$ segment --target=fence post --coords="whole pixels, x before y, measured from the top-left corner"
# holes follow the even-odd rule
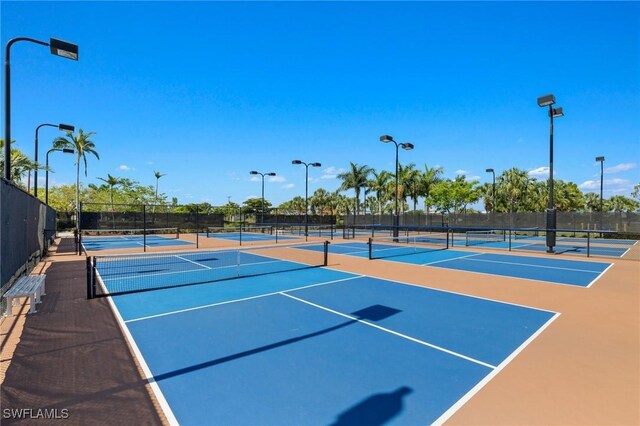
[[[147,247],[146,240],[146,233],[147,235],[146,228],[146,205],[141,206],[143,207],[143,251],[146,252],[146,245]]]

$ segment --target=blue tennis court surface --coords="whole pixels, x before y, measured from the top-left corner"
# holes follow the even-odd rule
[[[145,247],[144,236],[82,236],[82,243],[86,251],[95,251],[121,249],[136,248]],[[192,243],[175,238],[164,237],[157,235],[147,235],[146,240],[146,247],[152,247],[175,246],[194,245]]]
[[[276,235],[266,233],[234,232],[221,232],[219,233],[211,233],[207,236],[210,238],[223,239],[236,241],[240,241],[240,240],[249,242],[262,241],[276,241]],[[277,240],[296,240],[294,239],[304,238],[304,236],[295,236],[277,235]]]
[[[568,254],[587,255],[587,239],[574,241],[566,239],[559,239],[554,249],[556,254]],[[547,248],[544,239],[532,238],[512,240],[511,245],[512,250],[521,250],[537,252],[546,252]],[[589,250],[590,255],[610,257],[622,257],[630,249],[619,247],[608,247],[591,243]],[[486,242],[471,244],[473,246],[508,250],[510,246],[508,241],[492,241]],[[634,245],[632,244],[626,244],[618,243],[621,245]],[[624,241],[622,240],[606,240],[609,241]]]
[[[464,251],[451,249],[447,250],[417,251],[411,247],[401,247],[389,244],[375,244],[375,256],[382,260],[479,273],[542,281],[553,283],[589,287],[612,265],[610,263],[581,261],[551,258],[534,257]],[[360,242],[350,242],[342,244],[331,244],[328,249],[333,253],[349,255],[368,258],[368,244]],[[321,246],[310,246],[306,249],[321,250]]]
[[[492,377],[559,315],[552,312],[321,268],[309,268],[286,272],[113,296],[112,301],[133,341],[133,345],[169,419],[187,425],[404,424],[426,424],[443,421],[480,388],[479,383]],[[127,272],[128,276],[152,274],[150,265],[159,268],[157,259]],[[105,272],[100,273],[107,288],[123,277]],[[273,261],[272,257],[250,260],[266,265]],[[185,269],[201,262],[187,257]]]

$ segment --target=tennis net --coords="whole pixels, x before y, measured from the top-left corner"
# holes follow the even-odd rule
[[[449,248],[449,231],[441,232],[422,233],[418,235],[407,235],[395,237],[379,237],[369,238],[369,259],[381,259],[400,256],[404,256],[424,252],[440,250],[444,250]]]
[[[495,242],[500,242],[506,240],[504,231],[496,230],[473,230],[471,231],[466,231],[465,240],[465,245],[467,246],[485,244]]]
[[[147,237],[151,236],[155,237],[179,239],[179,228],[175,227],[173,228],[156,228],[122,229],[81,229],[81,236],[85,238],[89,238],[93,241],[104,239],[106,240],[115,238],[134,239],[141,239],[146,235]]]
[[[245,277],[265,275],[318,267],[327,266],[328,252],[328,241],[321,245],[295,244],[226,250],[123,255],[106,255],[89,257],[87,264],[87,287],[88,299],[98,296],[122,294],[184,286],[197,285]]]
[[[534,238],[539,236],[540,229],[536,227],[534,228],[523,228],[514,230],[513,233],[514,239],[525,239]]]
[[[206,233],[207,237],[212,237],[219,236],[224,237],[225,234],[230,234],[232,235],[245,233],[248,234],[258,234],[273,235],[273,226],[257,225],[246,225],[241,227],[206,227]]]

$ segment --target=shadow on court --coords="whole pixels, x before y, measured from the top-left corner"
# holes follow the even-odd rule
[[[382,305],[373,305],[350,314],[356,318],[328,328],[304,335],[284,340],[267,345],[201,363],[154,376],[154,381],[160,381],[225,363],[292,344],[326,334],[343,328],[359,322],[363,320],[376,321],[380,321],[402,311]]]
[[[378,393],[371,396],[350,408],[338,416],[336,422],[331,424],[331,426],[356,426],[360,425],[377,426],[382,426],[402,412],[403,408],[403,398],[413,392],[411,388],[406,386],[402,386],[394,391],[385,393]]]

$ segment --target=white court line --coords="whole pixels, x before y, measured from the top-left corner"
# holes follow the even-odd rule
[[[588,288],[590,287],[612,267],[615,265],[612,263],[595,278],[585,287]]]
[[[186,312],[222,305],[239,302],[271,296],[281,293],[283,290],[273,292],[239,299],[236,299],[189,308],[143,317],[131,319],[124,321],[127,323],[156,318]],[[313,284],[286,290],[284,291],[295,291],[303,289],[326,285],[365,277],[362,275],[356,275],[356,276]]]
[[[148,381],[151,388],[166,418],[170,425],[179,425],[178,421],[173,413],[171,408],[164,396],[158,384],[155,380],[152,373],[126,324],[112,299],[113,298],[108,298],[108,302],[120,327],[136,358],[144,374],[144,378]]]
[[[178,255],[176,255],[177,258],[181,259],[199,266],[203,267],[207,269],[214,269],[206,265],[199,263]]]
[[[453,258],[439,260],[422,264],[419,266],[426,266],[440,263],[450,261],[477,256],[484,254],[485,253],[475,253],[467,255]]]
[[[516,262],[510,262],[490,260],[476,259],[470,259],[468,260],[479,262],[494,263],[523,266],[527,266],[535,268],[541,268],[559,270],[564,270],[578,272],[586,272],[595,274],[599,274],[599,271],[595,271],[579,269],[562,267],[548,266],[533,264],[522,263]]]
[[[437,419],[431,425],[442,425],[474,396],[490,381],[498,374],[521,352],[536,338],[556,319],[561,315],[557,313],[551,318],[522,344],[504,360],[493,370],[479,382]]]
[[[446,353],[486,367],[494,370],[497,367],[492,365],[465,355],[444,348],[403,334],[369,322],[357,318],[308,301],[291,295],[281,291],[279,294],[328,312],[344,317],[357,322],[380,330],[414,342]]]

